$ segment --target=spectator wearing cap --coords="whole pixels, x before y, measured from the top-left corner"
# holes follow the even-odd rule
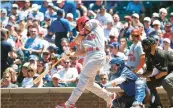
[[[33,12],[29,13],[28,17],[31,17],[35,19],[39,19],[41,21],[45,20],[44,19],[44,14],[41,12],[39,12],[40,6],[36,4],[32,4],[32,8],[31,6],[32,10],[32,11]]]
[[[106,26],[108,22],[113,21],[113,16],[112,18],[111,14],[107,13],[106,9],[105,8],[103,4],[100,9],[98,14],[97,14],[96,18],[100,23],[101,24],[104,26]]]
[[[24,44],[24,46],[22,48],[26,57],[30,57],[28,56],[31,55],[31,54],[39,56],[39,55],[43,49],[43,47],[42,43],[39,42],[41,41],[38,36],[38,32],[37,28],[33,28],[35,27],[31,28],[30,33],[31,31],[31,35],[30,38],[28,38]]]
[[[169,38],[164,38],[163,41],[163,50],[168,51],[168,52],[173,54],[173,49],[170,47],[171,41]]]
[[[161,30],[164,30],[165,25],[168,21],[167,17],[166,19],[167,14],[167,10],[165,8],[161,8],[159,11],[160,17],[159,19],[161,24]]]
[[[113,43],[108,45],[110,50],[111,55],[111,59],[114,58],[119,57],[125,60],[127,60],[127,56],[125,56],[125,54],[119,51],[121,50],[119,49],[120,47],[118,42],[113,42]]]
[[[3,29],[0,30],[1,32],[1,50],[3,53],[1,55],[1,76],[5,70],[6,69],[9,67],[8,61],[8,57],[12,58],[16,58],[16,55],[11,44],[8,42],[7,43],[8,36],[9,38],[8,30],[3,28]]]
[[[50,2],[51,3],[48,3],[47,11],[45,13],[45,17],[49,17],[51,21],[56,20],[57,16],[57,14],[54,10],[54,4]]]
[[[56,73],[56,75],[55,73],[52,77],[52,81],[48,82],[45,84],[44,83],[44,87],[66,87],[65,84],[64,84],[60,82],[61,80],[60,75]]]
[[[70,13],[74,14],[73,15],[73,19],[76,20],[77,15],[76,10],[76,5],[74,1],[58,0],[57,1],[58,7],[64,10],[65,12],[65,14]]]
[[[114,32],[113,30],[109,33],[109,37],[108,42],[110,44],[114,42],[117,42],[118,40],[118,36],[119,34],[117,30],[116,32],[116,28]]]
[[[2,8],[1,11],[0,22],[5,26],[7,26],[9,18],[7,15],[7,10],[4,8]]]
[[[141,73],[143,72],[143,68],[145,61],[145,57],[142,46],[140,40],[141,34],[141,30],[137,28],[133,29],[131,32],[131,36],[133,44],[130,46],[129,54],[128,55],[127,66],[135,73]]]
[[[158,35],[154,35],[153,37],[156,41],[156,44],[158,48],[162,49],[161,44],[161,39]]]
[[[50,55],[49,50],[44,50],[42,54],[41,60],[44,64],[49,63],[50,59]]]
[[[19,10],[19,8],[17,4],[12,4],[12,8],[10,14],[8,16],[14,15],[16,17],[16,21],[18,21],[21,13]]]
[[[28,70],[28,66],[31,64],[29,62],[25,62],[22,66],[20,72],[18,73],[17,80],[17,84],[20,88],[22,86],[22,82],[24,78],[28,76],[27,72]]]
[[[151,21],[150,17],[145,17],[143,21],[144,23],[144,30],[146,34],[147,38],[148,37],[150,33],[154,31],[154,30],[151,26]]]
[[[170,15],[170,21],[172,30],[173,32],[173,12],[171,12]]]
[[[76,85],[76,83],[75,83],[78,77],[78,72],[76,68],[71,68],[70,65],[71,67],[71,62],[69,58],[67,58],[63,60],[64,66],[63,64],[63,69],[58,72],[59,75],[61,79],[61,82],[65,83],[67,86],[68,87],[75,87]]]
[[[143,6],[142,2],[138,1],[131,1],[133,2],[129,2],[127,6],[126,11],[128,11],[130,13],[135,13],[140,14],[144,12],[145,10]]]
[[[114,22],[113,27],[117,28],[118,30],[119,33],[121,29],[122,29],[123,25],[120,21],[119,15],[115,13],[113,16],[113,20]]]
[[[152,14],[151,22],[152,24],[155,20],[159,20],[159,14],[155,12]]]
[[[111,20],[108,20],[105,28],[104,29],[104,35],[106,39],[106,41],[110,41],[109,40],[110,33],[112,33],[110,34],[116,37],[118,37],[119,34],[118,29],[113,27],[113,20],[109,19]]]
[[[52,0],[44,0],[42,6],[41,4],[41,8],[38,10],[44,14],[46,13],[48,7],[48,3],[52,3]]]
[[[171,31],[172,24],[169,22],[166,23],[164,29],[165,27],[165,33],[163,34],[163,38],[167,38],[171,39],[172,35],[171,37],[172,33],[172,29]]]
[[[154,31],[149,34],[150,37],[154,37],[152,36],[157,35],[161,38],[162,38],[163,34],[162,30],[161,32],[160,25],[161,25],[159,20],[155,20],[152,25],[153,25]]]
[[[67,13],[66,18],[69,22],[70,23],[70,27],[72,31],[72,35],[68,37],[73,38],[75,38],[73,37],[77,35],[76,28],[76,21],[73,20],[73,14],[71,13]],[[70,41],[72,40],[71,38]]]
[[[140,21],[139,18],[139,14],[135,13],[133,14],[132,15],[132,26],[136,28],[143,27],[143,25]]]
[[[60,46],[61,42],[62,37],[63,38],[67,38],[68,31],[71,35],[71,33],[70,24],[68,20],[64,18],[64,10],[60,9],[57,11],[57,19],[52,22],[50,27],[48,35],[49,33],[50,37],[54,34],[55,34],[55,45],[59,48],[61,48],[60,50],[62,50],[61,45]]]

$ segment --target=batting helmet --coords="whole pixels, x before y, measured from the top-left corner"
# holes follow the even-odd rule
[[[90,19],[86,16],[81,16],[83,17],[78,18],[76,22],[77,24],[77,30],[80,31],[82,30],[83,27],[84,29],[85,23]]]

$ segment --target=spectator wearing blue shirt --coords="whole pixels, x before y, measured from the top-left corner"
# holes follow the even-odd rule
[[[71,35],[71,31],[69,21],[66,19],[64,19],[64,10],[60,9],[57,11],[57,19],[52,22],[50,26],[48,35],[53,35],[53,34],[57,35],[55,37],[55,44],[60,50],[62,49],[61,46],[61,39],[63,38],[67,38],[67,35],[69,31]]]
[[[48,7],[46,13],[45,12],[45,17],[48,17],[52,20],[50,21],[56,20],[57,16],[57,14],[54,10],[54,6],[53,3],[48,3]]]
[[[61,0],[57,0],[58,7],[62,9],[64,9],[65,13],[65,14],[70,13],[74,14],[73,15],[73,19],[76,20],[77,13],[76,12],[76,3],[75,5],[74,1],[70,1],[70,0],[69,1]]]
[[[1,21],[3,26],[7,26],[9,18],[8,16],[7,18],[7,10],[5,8],[1,9],[1,10],[0,23]]]
[[[48,3],[51,3],[53,1],[51,0],[47,0],[43,1],[43,3],[40,9],[38,10],[44,14],[46,13],[48,7]]]
[[[144,8],[141,2],[139,1],[132,1],[134,2],[129,2],[126,9],[129,13],[135,13],[142,14],[140,13],[144,12]]]
[[[127,67],[126,68],[125,63],[123,59],[119,57],[115,57],[117,58],[114,58],[110,61],[111,69],[112,72],[110,76],[110,82],[107,83],[103,86],[108,87],[112,85],[114,88],[114,86],[118,86],[125,91],[124,92],[124,93],[119,94],[119,92],[116,97],[116,98],[113,102],[114,107],[119,104],[122,105],[124,104],[125,105],[124,108],[143,108],[143,102],[146,95],[146,82],[140,78],[135,74]],[[121,107],[123,106],[118,106]]]
[[[144,30],[146,34],[147,38],[148,37],[150,33],[154,31],[154,29],[150,26],[151,24],[151,19],[149,17],[145,17],[143,21],[144,23]]]
[[[34,28],[34,27],[30,29],[31,37],[30,35],[30,39],[29,37],[24,44],[23,48],[22,48],[24,51],[24,53],[27,58],[31,55],[35,55],[40,56],[38,55],[42,52],[43,48],[43,45],[41,43],[41,38],[40,40],[38,36],[38,32],[37,28]]]

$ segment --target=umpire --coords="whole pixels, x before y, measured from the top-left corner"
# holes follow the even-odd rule
[[[142,41],[142,46],[145,53],[146,67],[146,72],[141,76],[144,77],[145,77],[147,81],[147,85],[149,88],[151,92],[151,93],[155,98],[156,99],[152,98],[151,101],[151,108],[163,108],[158,94],[156,88],[162,85],[166,91],[168,95],[171,106],[172,108],[173,106],[173,71],[173,54],[170,53],[161,49],[157,48],[156,41],[155,39],[150,37],[151,38],[147,38]],[[151,77],[147,77],[152,74],[154,68],[156,68],[159,72],[159,73]],[[152,100],[153,99],[155,100]]]

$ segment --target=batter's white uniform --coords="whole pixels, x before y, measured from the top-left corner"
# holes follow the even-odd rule
[[[106,61],[106,57],[104,49],[104,36],[103,29],[99,26],[95,27],[97,28],[91,27],[92,32],[86,36],[82,43],[86,50],[88,50],[84,59],[84,67],[82,71],[80,76],[79,81],[76,88],[75,88],[70,97],[66,103],[69,105],[71,104],[75,104],[78,99],[84,91],[86,89],[92,92],[98,96],[102,98],[106,101],[108,102],[110,97],[109,95],[112,94],[106,90],[102,88],[97,84],[95,82],[95,77],[97,73],[102,67]],[[90,23],[91,20],[86,23]],[[92,23],[91,26],[93,26]]]

